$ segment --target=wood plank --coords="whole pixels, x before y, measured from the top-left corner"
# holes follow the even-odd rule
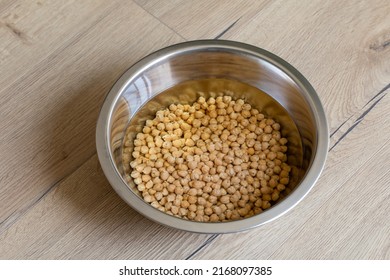
[[[384,146],[389,137],[384,131],[390,131],[390,113],[388,109],[390,105],[390,97],[388,93],[381,100],[363,119],[329,154],[324,172],[315,186],[303,201],[288,213],[275,221],[262,226],[257,229],[233,235],[220,235],[199,253],[193,257],[197,259],[235,259],[240,258],[255,259],[282,258],[282,255],[274,255],[277,250],[290,250],[288,258],[305,259],[313,259],[323,252],[316,250],[298,251],[296,242],[313,244],[317,242],[323,245],[320,239],[325,235],[334,242],[339,239],[343,241],[345,250],[341,255],[346,258],[388,258],[388,253],[381,250],[388,250],[388,226],[377,226],[377,222],[386,221],[388,207],[376,207],[388,197],[388,179],[383,179],[383,174],[388,174],[379,166],[384,166],[388,173],[388,145]],[[343,225],[343,218],[348,217],[348,222],[352,223],[356,213],[355,208],[347,207],[348,203],[355,205],[357,200],[361,205],[360,214],[364,216],[366,220],[356,219],[357,223],[353,225],[354,234],[361,237],[365,234],[374,234],[370,229],[370,225],[380,232],[375,233],[378,243],[373,242],[369,244],[371,250],[364,250],[364,245],[353,243],[356,239],[349,240],[347,236],[353,233],[349,232],[344,235],[342,231],[335,232],[325,225],[318,233],[321,222]],[[334,221],[324,221],[324,215],[328,215],[331,210],[327,208],[329,204],[333,206]],[[383,195],[372,195],[373,198],[368,199],[367,194],[361,191],[362,187]],[[373,172],[372,177],[367,177],[368,173],[359,174],[360,168],[366,168]],[[372,221],[366,226],[357,227],[368,221],[371,216]],[[377,176],[379,184],[371,184],[374,177]],[[379,165],[367,168],[374,161],[378,161]],[[334,258],[335,254],[328,253],[324,258]],[[360,252],[352,254],[349,248],[354,248]],[[307,227],[310,233],[305,230],[305,236],[299,233]],[[345,198],[347,193],[351,194],[355,189],[355,195]],[[345,200],[345,204],[340,204],[340,195]],[[364,199],[374,204],[363,203]],[[298,233],[300,241],[294,241],[297,237]],[[353,185],[358,181],[361,181],[358,185]],[[378,120],[388,120],[379,122]],[[374,212],[377,218],[373,216]]]
[[[0,104],[1,121],[0,125],[1,135],[0,149],[2,153],[0,159],[0,229],[6,227],[43,195],[59,180],[73,171],[95,153],[95,126],[101,104],[105,95],[116,79],[131,65],[145,55],[164,46],[179,42],[181,38],[148,14],[133,2],[122,2],[99,22],[92,26],[75,40],[60,51],[50,54],[43,63],[31,66],[27,76],[12,83],[2,91],[1,96],[5,97]],[[133,16],[129,18],[129,10]],[[95,11],[90,7],[89,12]]]
[[[263,0],[259,1],[253,0],[240,0],[232,1],[216,0],[212,1],[204,0],[193,1],[179,0],[164,1],[156,0],[134,0],[147,11],[188,40],[207,39],[219,37],[232,27],[244,17],[249,17],[269,3],[269,0]]]
[[[20,219],[0,236],[0,258],[5,259],[161,259],[172,259],[185,258],[210,236],[189,233],[168,228],[148,220],[129,207],[113,190],[105,178],[98,162],[97,156],[93,156],[85,164],[37,203]]]
[[[92,0],[80,1],[39,1],[18,0],[14,1],[2,1],[0,8],[0,36],[2,39],[0,42],[0,91],[4,90],[21,77],[26,78],[31,71],[36,69],[36,66],[41,63],[45,64],[50,56],[54,53],[61,52],[63,48],[78,38],[92,26],[96,24],[118,5],[118,1],[96,1]],[[7,89],[8,93],[2,93],[3,100],[13,97]]]

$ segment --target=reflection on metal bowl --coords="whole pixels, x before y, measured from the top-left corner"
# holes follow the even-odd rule
[[[328,131],[325,114],[317,94],[307,80],[295,69],[280,58],[264,50],[238,42],[213,40],[203,40],[178,44],[158,51],[144,58],[127,70],[110,91],[102,107],[97,126],[96,138],[98,155],[104,172],[115,190],[133,208],[150,219],[162,224],[179,229],[202,233],[223,233],[240,231],[255,227],[275,219],[289,210],[302,200],[314,185],[323,168],[328,148]],[[123,140],[126,130],[133,135],[140,131],[146,120],[151,118],[156,111],[166,107],[173,103],[189,104],[195,101],[201,91],[207,97],[212,92],[216,94],[226,91],[236,99],[243,98],[251,105],[277,120],[283,127],[282,135],[289,139],[289,163],[295,167],[290,184],[293,191],[271,208],[258,215],[240,220],[220,223],[206,223],[191,221],[168,215],[154,208],[143,200],[123,166],[121,159]]]

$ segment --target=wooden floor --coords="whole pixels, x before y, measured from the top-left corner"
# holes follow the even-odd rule
[[[387,0],[364,1],[274,1],[237,0],[233,1],[183,0],[86,1],[0,0],[0,259],[390,259],[390,4]],[[201,38],[225,39],[246,42],[273,52],[289,62],[308,78],[320,96],[328,117],[331,144],[325,170],[310,194],[294,209],[279,219],[256,229],[241,233],[224,235],[200,235],[167,228],[146,219],[124,203],[112,189],[102,173],[95,150],[95,127],[100,107],[109,88],[128,67],[144,56],[160,48],[176,43]]]

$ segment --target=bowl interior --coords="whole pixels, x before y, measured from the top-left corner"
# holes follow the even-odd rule
[[[122,89],[117,101],[113,106],[113,112],[110,122],[110,152],[116,169],[135,194],[140,195],[130,177],[126,175],[129,167],[123,165],[121,156],[122,152],[123,141],[126,131],[135,137],[136,133],[140,132],[146,119],[152,119],[157,111],[166,107],[173,103],[189,104],[193,102],[201,95],[206,97],[215,96],[223,92],[236,98],[243,98],[254,107],[277,120],[283,128],[282,135],[289,139],[288,150],[289,165],[294,166],[289,185],[290,189],[294,189],[305,176],[309,169],[314,157],[317,147],[317,129],[314,114],[304,93],[305,89],[292,77],[282,70],[282,66],[267,57],[255,56],[221,48],[209,48],[204,50],[183,52],[164,57],[145,66],[137,72]]]

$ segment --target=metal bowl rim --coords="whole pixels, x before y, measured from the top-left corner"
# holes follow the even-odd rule
[[[195,40],[172,45],[156,51],[141,59],[126,70],[109,91],[102,105],[96,128],[96,145],[98,157],[103,171],[108,180],[113,188],[125,202],[129,204],[132,208],[148,218],[158,223],[174,228],[197,233],[224,233],[237,232],[256,227],[276,219],[297,205],[310,191],[318,179],[324,167],[329,146],[328,127],[325,112],[316,91],[302,74],[290,64],[276,55],[258,47],[235,41],[221,40]],[[168,215],[156,209],[144,201],[134,193],[130,189],[119,173],[111,157],[109,133],[109,126],[114,106],[127,86],[145,70],[171,57],[186,53],[207,50],[224,51],[244,54],[257,57],[277,67],[290,77],[301,89],[313,112],[317,129],[317,149],[310,167],[302,181],[291,194],[278,204],[258,215],[245,219],[220,223],[208,223],[191,221]]]

